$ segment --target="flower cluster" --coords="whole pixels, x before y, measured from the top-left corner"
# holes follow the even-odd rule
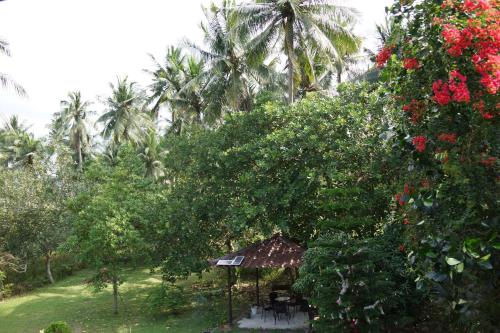
[[[425,112],[426,106],[424,102],[422,101],[418,101],[414,99],[412,99],[409,104],[404,105],[403,107],[403,111],[411,114],[411,122],[415,124],[420,120]]]
[[[392,52],[392,48],[387,46],[384,46],[377,55],[376,58],[377,67],[379,68],[383,68],[388,60],[391,56]]]
[[[457,139],[457,138],[456,134],[452,133],[442,133],[437,137],[439,141],[444,142],[455,144]]]
[[[409,70],[418,69],[420,66],[420,64],[417,59],[413,58],[405,58],[403,61],[403,66],[404,68]]]
[[[461,56],[465,49],[472,45],[472,39],[473,37],[471,32],[468,28],[461,30],[455,26],[450,24],[445,24],[442,31],[442,35],[448,47],[447,51],[451,56],[456,57]]]
[[[470,103],[470,93],[466,83],[467,77],[456,70],[453,70],[450,74],[450,80],[444,84],[442,80],[438,80],[433,83],[434,101],[440,105],[446,105],[452,101]]]
[[[426,143],[427,139],[423,136],[415,136],[412,141],[412,143],[415,147],[415,149],[419,152],[424,152],[426,148]]]

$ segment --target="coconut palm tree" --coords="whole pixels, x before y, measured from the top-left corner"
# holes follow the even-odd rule
[[[55,114],[50,134],[52,139],[58,141],[64,141],[66,137],[69,137],[68,143],[74,150],[77,160],[78,169],[82,170],[85,154],[89,151],[91,142],[91,137],[89,133],[90,126],[89,117],[91,113],[88,109],[91,103],[87,101],[83,101],[79,91],[77,91],[68,93],[68,99],[60,102],[62,109],[61,111]]]
[[[184,54],[180,48],[172,47],[168,48],[163,65],[151,55],[154,65],[154,70],[144,70],[152,76],[152,83],[149,87],[151,94],[147,102],[152,105],[153,116],[157,119],[159,110],[162,106],[168,107],[171,114],[171,119],[170,130],[176,133],[181,133],[184,124],[200,123],[205,120],[206,100],[204,94],[206,87],[205,65],[203,60],[199,60],[192,56]]]
[[[99,117],[98,122],[103,124],[104,128],[101,133],[105,139],[110,139],[115,145],[126,141],[136,144],[142,140],[144,134],[153,126],[150,115],[143,108],[145,100],[143,92],[138,89],[136,82],[129,82],[127,76],[123,79],[118,78],[116,86],[110,82],[112,93],[105,101],[106,111]]]
[[[207,91],[209,95],[208,110],[220,110],[222,105],[231,111],[250,111],[253,98],[253,88],[260,84],[264,83],[270,74],[268,67],[264,65],[264,57],[257,57],[251,51],[248,46],[251,37],[248,29],[241,28],[239,15],[234,0],[223,0],[220,7],[213,3],[207,8],[203,8],[206,21],[200,25],[204,34],[204,41],[205,47],[201,47],[188,42],[188,45],[204,59],[207,65],[207,76],[208,82]]]
[[[0,72],[0,82],[3,87],[8,87],[10,86],[14,88],[17,93],[21,96],[26,96],[26,92],[24,88],[20,85],[11,79],[7,74],[3,73]],[[3,39],[0,38],[0,54],[3,54],[10,57],[11,55],[8,42]]]
[[[0,163],[6,167],[12,167],[29,166],[33,165],[35,158],[43,152],[43,147],[41,141],[33,137],[33,134],[28,132],[28,128],[18,120],[17,116],[12,116],[4,123],[4,127],[0,131]]]
[[[146,136],[139,146],[139,156],[143,162],[145,167],[145,176],[157,180],[165,175],[165,169],[161,160],[164,156],[165,152],[161,150],[160,143],[160,139],[154,130],[151,130]]]
[[[340,45],[344,49],[356,51],[359,47],[358,40],[352,31],[352,27],[355,20],[356,13],[354,9],[336,4],[330,0],[257,0],[252,3],[247,3],[239,6],[239,11],[244,18],[241,25],[255,33],[252,43],[252,51],[256,54],[262,53],[276,45],[280,45],[282,52],[287,56],[288,84],[288,102],[292,104],[296,88],[294,82],[299,79],[297,50],[311,48],[332,57],[337,56]]]

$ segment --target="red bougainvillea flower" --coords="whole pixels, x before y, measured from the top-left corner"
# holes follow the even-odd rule
[[[491,156],[486,158],[485,158],[481,160],[480,161],[481,164],[487,167],[490,167],[494,165],[496,161],[496,158]]]
[[[404,224],[402,225],[409,225],[410,223],[409,219],[408,218],[404,218],[402,223]]]
[[[403,67],[406,69],[411,70],[416,69],[420,67],[420,65],[417,59],[413,58],[405,58],[403,61]]]
[[[427,139],[423,136],[417,136],[413,138],[412,142],[418,152],[424,152],[426,148],[426,143]]]
[[[413,124],[416,124],[422,117],[425,112],[426,104],[422,101],[418,101],[414,99],[412,99],[410,103],[403,106],[403,111],[405,112],[409,112],[411,115],[411,120]]]
[[[405,199],[404,201],[403,194],[401,193],[397,193],[394,197],[395,201],[399,203],[398,204],[401,206],[404,206],[405,204]]]
[[[451,97],[448,84],[443,82],[442,80],[436,80],[438,81],[434,82],[432,87],[434,93],[433,100],[437,103],[442,106],[446,105],[451,101]]]
[[[402,244],[400,244],[399,247],[399,251],[403,253],[405,252],[405,246]]]
[[[452,100],[456,102],[461,102],[470,103],[470,95],[469,90],[466,84],[467,77],[456,70],[453,70],[450,74],[450,79],[448,85],[449,90],[452,92]]]
[[[492,113],[485,111],[485,103],[482,99],[477,102],[473,103],[473,108],[474,110],[479,112],[484,119],[489,120],[494,118],[494,116]],[[498,110],[498,105],[497,108]]]
[[[465,0],[464,3],[463,8],[465,12],[473,12],[479,9],[483,11],[489,9],[490,7],[489,3],[485,0]]]
[[[464,50],[470,46],[471,46],[473,36],[471,31],[467,27],[460,31],[456,26],[449,24],[445,24],[442,31],[442,35],[448,47],[447,51],[451,56],[456,57],[461,56]]]
[[[442,142],[446,142],[454,144],[456,143],[457,138],[456,134],[452,133],[442,133],[438,136],[438,140]]]
[[[405,194],[409,194],[409,186],[406,182],[404,185],[404,192]]]
[[[376,58],[377,67],[379,68],[383,68],[390,57],[392,53],[392,48],[388,46],[384,46],[377,55]]]

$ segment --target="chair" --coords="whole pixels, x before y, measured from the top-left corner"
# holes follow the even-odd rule
[[[279,295],[275,292],[271,292],[270,294],[269,292],[269,303],[263,305],[261,319],[263,318],[265,323],[266,317],[266,312],[273,312],[274,314],[274,306],[275,300],[278,296]]]
[[[298,307],[300,310],[300,307],[303,301],[303,299],[301,295],[296,295],[287,303],[288,307],[289,307],[293,309],[292,316],[294,317],[296,312]]]
[[[290,314],[288,310],[287,304],[284,302],[275,302],[274,305],[273,314],[275,321],[275,325],[277,321],[278,318],[279,320],[281,315],[285,315],[286,318],[289,324],[290,320]]]

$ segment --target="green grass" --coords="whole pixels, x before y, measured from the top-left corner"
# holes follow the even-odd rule
[[[123,332],[144,333],[166,332],[185,333],[199,333],[217,326],[216,322],[224,317],[225,301],[222,296],[214,303],[194,302],[184,313],[160,318],[155,318],[148,313],[146,299],[151,289],[160,284],[160,275],[150,274],[148,269],[126,270],[125,281],[120,287],[120,291],[122,299],[119,304],[119,315],[112,314],[112,296],[110,287],[99,293],[95,293],[83,282],[92,275],[91,271],[86,270],[56,283],[36,290],[28,294],[8,299],[0,303],[0,333],[37,333],[54,321],[62,320],[67,322],[73,329],[75,333],[87,332],[91,333],[106,332],[119,333]],[[194,277],[181,283],[188,289],[200,281]],[[236,329],[230,332],[249,332]],[[245,306],[244,301],[240,301],[240,308]]]

